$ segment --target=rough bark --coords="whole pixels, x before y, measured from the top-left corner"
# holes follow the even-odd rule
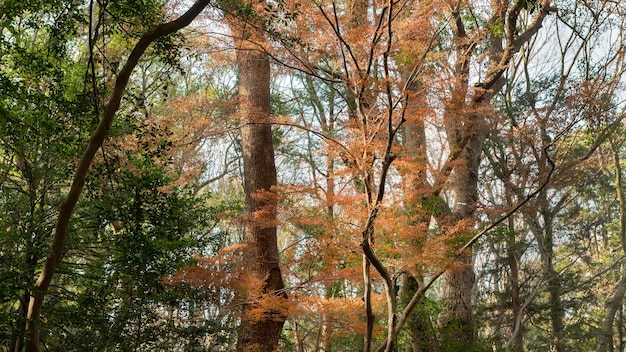
[[[438,350],[435,331],[430,312],[426,309],[424,297],[421,297],[415,308],[411,314],[408,321],[406,330],[409,336],[409,345],[411,351],[420,352],[433,352]],[[407,275],[402,275],[399,293],[399,299],[403,305],[408,305],[410,300],[423,284],[423,279]]]
[[[187,26],[208,4],[209,0],[197,0],[190,9],[177,19],[158,26],[144,35],[135,46],[117,77],[111,97],[104,110],[103,116],[100,121],[78,163],[68,194],[61,205],[53,239],[45,264],[34,288],[31,292],[27,316],[28,321],[26,326],[27,338],[25,345],[27,352],[38,352],[40,348],[39,330],[43,303],[58,264],[63,256],[70,220],[83,188],[87,174],[96,153],[101,146],[110,128],[120,103],[131,74],[146,50],[155,40],[173,33]]]
[[[244,307],[238,336],[237,351],[276,351],[286,315],[279,309],[265,309],[260,317],[247,314],[250,309],[263,302],[256,301],[270,295],[284,296],[284,286],[279,265],[279,255],[277,243],[276,214],[277,201],[276,190],[277,179],[270,119],[270,67],[268,53],[258,50],[264,39],[257,35],[252,36],[234,25],[230,28],[235,29],[240,37],[237,52],[239,87],[239,105],[244,173],[245,213],[246,219],[244,237],[244,241],[247,246],[244,257],[244,270],[260,283],[261,287],[254,287]]]
[[[454,66],[455,80],[450,99],[446,102],[446,109],[444,115],[444,123],[448,140],[448,144],[451,151],[462,148],[452,174],[450,192],[454,195],[453,214],[443,221],[450,221],[457,222],[470,220],[465,229],[466,234],[459,234],[462,241],[468,236],[473,228],[474,221],[472,220],[478,197],[477,186],[481,149],[485,133],[479,133],[476,129],[480,123],[478,113],[465,114],[473,107],[467,106],[465,102],[469,87],[469,69],[473,45],[469,39],[462,17],[460,3],[451,8],[451,25],[454,36],[456,57]],[[475,281],[471,249],[461,255],[458,259],[458,268],[447,271],[442,275],[442,286],[441,299],[443,308],[439,318],[439,324],[442,329],[444,344],[467,344],[473,342],[473,320],[471,294]],[[462,141],[467,141],[462,145]]]
[[[459,259],[458,269],[450,270],[442,275],[443,283],[441,298],[443,303],[447,308],[441,313],[440,324],[445,331],[448,338],[453,341],[468,343],[473,342],[473,320],[471,294],[475,281],[471,250],[467,250]],[[478,169],[480,162],[482,144],[486,135],[486,129],[478,127],[469,140],[462,154],[454,173],[451,190],[455,196],[455,204],[453,208],[453,218],[457,221],[472,220],[465,225],[468,235],[473,228],[473,217],[478,199]]]

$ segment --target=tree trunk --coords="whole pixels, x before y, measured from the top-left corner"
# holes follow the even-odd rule
[[[18,313],[17,324],[18,325],[9,345],[7,349],[8,352],[18,352],[22,351],[24,344],[24,336],[26,325],[27,304],[30,295],[27,289],[24,294],[20,296],[19,300],[20,300]]]
[[[467,343],[472,343],[474,338],[473,319],[471,294],[475,281],[475,277],[473,269],[472,252],[468,251],[458,258],[459,268],[446,271],[442,276],[442,293],[441,297],[444,308],[440,317],[439,322],[445,333],[447,339],[452,342]],[[486,129],[479,126],[479,122],[473,122],[475,128],[461,155],[452,177],[452,185],[451,189],[454,195],[455,202],[453,208],[453,219],[457,221],[467,221],[463,230],[470,238],[474,227],[474,221],[473,217],[478,199],[478,169],[480,162],[482,144],[486,135]],[[466,237],[461,233],[461,238]]]
[[[293,326],[294,338],[297,350],[297,352],[305,352],[303,342],[304,338],[301,333],[300,331],[299,324],[295,322],[293,322]]]
[[[613,326],[616,312],[621,308],[626,291],[626,262],[622,267],[622,275],[621,279],[614,289],[613,296],[608,299],[606,305],[606,310],[602,325],[602,330],[598,338],[598,345],[597,352],[608,352],[614,350],[613,337]]]
[[[512,323],[512,334],[514,350],[516,352],[522,352],[524,348],[523,338],[524,334],[524,331],[522,323],[523,319],[522,304],[520,296],[519,270],[518,263],[517,244],[515,236],[514,222],[512,218],[509,218],[509,231],[507,243],[507,254],[510,271],[510,275],[509,282],[511,286],[511,295],[512,315],[511,319]]]
[[[487,119],[480,110],[488,106],[492,97],[500,91],[504,84],[503,75],[513,55],[520,50],[521,46],[536,34],[549,10],[551,0],[541,0],[540,9],[535,15],[532,24],[521,33],[517,32],[519,15],[525,3],[518,2],[510,6],[508,1],[491,1],[492,14],[488,25],[505,24],[504,36],[490,36],[487,55],[489,59],[487,74],[481,82],[474,85],[470,92],[469,81],[471,58],[475,47],[467,31],[464,15],[463,2],[454,2],[450,9],[451,19],[450,24],[454,38],[455,54],[454,71],[456,79],[444,112],[444,122],[451,152],[462,149],[452,173],[450,191],[454,195],[453,218],[457,221],[464,221],[468,235],[473,231],[474,215],[478,198],[478,170],[480,163],[482,144],[488,132]],[[460,269],[448,271],[443,275],[442,299],[444,306],[439,322],[447,331],[452,343],[457,342],[461,344],[473,341],[471,293],[475,281],[471,251],[467,251],[459,259]]]
[[[536,204],[538,211],[525,214],[527,223],[537,239],[544,274],[547,279],[548,303],[548,308],[552,332],[551,349],[557,352],[565,351],[565,336],[563,319],[564,315],[563,305],[561,299],[561,284],[559,274],[555,269],[553,264],[554,258],[554,249],[553,226],[554,214],[558,213],[558,206],[551,209],[549,204],[554,201],[548,199],[545,190],[538,194]],[[540,222],[538,215],[542,216]],[[540,166],[540,172],[544,170]]]
[[[276,213],[277,200],[275,187],[277,183],[271,125],[269,120],[270,108],[270,67],[268,54],[258,50],[258,45],[263,43],[261,38],[254,38],[256,43],[252,43],[242,36],[237,52],[239,87],[239,104],[244,173],[245,211],[246,218],[244,240],[247,246],[244,256],[244,268],[247,273],[260,283],[261,287],[253,287],[249,293],[248,301],[244,306],[238,338],[237,351],[260,351],[267,352],[276,350],[286,316],[279,309],[263,308],[262,316],[246,314],[252,309],[260,307],[258,299],[272,295],[284,295],[284,286],[279,266],[279,254],[277,244]]]
[[[563,319],[564,314],[564,310],[560,295],[561,293],[561,285],[559,275],[550,262],[550,269],[548,273],[550,280],[548,284],[550,317],[552,322],[553,340],[554,351],[559,352],[565,351],[565,335]]]
[[[406,330],[409,336],[408,343],[411,351],[420,352],[433,352],[437,351],[436,336],[430,313],[426,308],[424,300],[426,298],[422,297],[417,305],[413,310],[409,319]],[[407,275],[401,276],[401,284],[399,292],[400,301],[404,304],[407,305],[413,296],[419,289],[423,279]]]
[[[44,265],[33,290],[32,289],[28,308],[26,330],[27,340],[25,346],[26,352],[40,352],[40,322],[43,304],[57,267],[63,256],[71,218],[75,207],[82,192],[87,174],[96,153],[100,148],[110,128],[123,96],[131,74],[146,50],[155,40],[173,33],[187,26],[208,4],[209,0],[197,0],[184,14],[172,21],[157,26],[142,36],[133,49],[123,67],[118,74],[110,99],[105,108],[101,119],[79,161],[68,193],[61,205],[55,229],[53,240]]]
[[[604,352],[613,351],[613,327],[616,312],[621,308],[626,291],[626,263],[623,264],[621,278],[614,290],[613,296],[608,299],[606,303],[606,310],[602,326],[602,331],[598,338],[598,352]],[[623,253],[626,253],[626,197],[623,190],[623,185],[619,152],[619,146],[613,142],[611,148],[615,170],[614,182],[614,186],[618,201],[620,217],[619,235]]]

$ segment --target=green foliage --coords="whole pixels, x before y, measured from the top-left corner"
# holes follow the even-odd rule
[[[444,338],[447,336],[462,336],[467,334],[462,330],[466,328],[453,319],[449,325],[443,328],[439,329],[439,333],[444,337],[440,339],[438,350],[444,352],[454,352],[458,351],[477,352],[488,352],[494,351],[492,345],[476,338],[472,341],[461,341],[457,338]]]
[[[504,20],[500,18],[499,18],[493,23],[489,24],[488,28],[490,32],[494,37],[499,38],[504,38],[505,33],[504,24]]]
[[[0,40],[0,159],[0,258],[0,279],[6,283],[0,291],[0,321],[6,322],[0,330],[0,340],[8,345],[19,339],[19,332],[25,324],[23,313],[17,314],[26,304],[42,262],[47,254],[58,208],[74,166],[74,162],[92,127],[93,117],[88,99],[90,89],[82,84],[85,64],[74,61],[67,41],[75,35],[82,18],[75,13],[80,7],[73,3],[60,6],[61,2],[37,2],[29,3],[8,1],[1,4],[3,36]]]
[[[437,216],[443,215],[448,211],[448,206],[445,202],[445,200],[438,196],[433,196],[422,200],[422,208],[425,212],[425,213],[430,215]]]
[[[108,159],[108,163],[98,164],[89,178],[85,198],[77,212],[77,218],[72,227],[73,236],[67,245],[66,261],[59,269],[66,274],[60,277],[59,286],[66,288],[56,293],[48,304],[49,345],[63,346],[66,351],[99,350],[119,350],[132,346],[141,350],[170,350],[178,346],[192,346],[201,338],[219,330],[212,322],[199,319],[189,326],[175,318],[181,314],[193,314],[190,304],[199,298],[196,291],[176,291],[166,286],[164,280],[184,266],[192,263],[194,255],[211,244],[212,238],[204,235],[215,225],[214,213],[208,206],[211,195],[197,196],[189,186],[176,186],[166,191],[162,190],[178,176],[164,169],[160,160],[171,145],[165,139],[158,139],[159,148],[155,148],[149,143],[137,154],[118,154]],[[140,124],[134,131],[140,138],[152,135]],[[84,321],[89,321],[89,329],[85,331]],[[55,332],[56,328],[62,328],[65,333]],[[121,168],[126,159],[130,163]]]
[[[200,291],[181,292],[167,287],[164,280],[183,266],[192,263],[194,255],[214,245],[220,238],[207,236],[216,224],[215,213],[231,206],[211,207],[216,202],[211,194],[199,194],[188,184],[170,186],[181,175],[170,166],[169,152],[173,144],[170,132],[151,128],[129,112],[117,121],[114,136],[133,135],[142,142],[139,153],[111,152],[105,147],[100,155],[101,160],[92,169],[70,228],[65,255],[44,305],[41,334],[48,350],[59,351],[171,350],[178,348],[201,350],[206,338],[223,330],[221,321],[208,321],[192,309],[193,303],[202,300]],[[0,267],[0,322],[0,340],[4,346],[21,340],[25,323],[24,308],[49,248],[60,203],[67,191],[75,165],[98,119],[94,109],[99,106],[109,77],[97,57],[90,61],[83,42],[88,12],[87,4],[66,1],[40,2],[3,1],[0,5],[0,105]],[[111,1],[100,21],[97,47],[120,50],[109,58],[114,61],[124,55],[130,38],[137,38],[149,28],[165,19],[161,1]],[[178,67],[180,37],[169,37],[158,43],[152,53],[154,60],[167,67]],[[185,323],[177,316],[195,316],[193,323]]]

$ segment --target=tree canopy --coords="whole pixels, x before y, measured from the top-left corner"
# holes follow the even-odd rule
[[[615,1],[304,0],[91,1],[6,1],[0,3],[0,281],[0,340],[6,351],[411,351],[609,351],[625,349],[626,227],[624,103],[626,3]]]

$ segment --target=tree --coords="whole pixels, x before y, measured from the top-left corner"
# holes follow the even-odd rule
[[[50,250],[41,273],[30,296],[30,300],[28,308],[26,329],[27,333],[26,351],[40,351],[40,318],[44,299],[49,288],[56,269],[63,255],[68,232],[69,225],[74,209],[82,191],[87,173],[95,155],[104,140],[112,122],[131,74],[147,47],[159,38],[166,36],[188,25],[209,3],[205,1],[198,1],[183,15],[175,20],[158,26],[147,33],[137,43],[117,77],[115,87],[107,104],[104,109],[103,116],[98,126],[92,135],[88,145],[79,161],[68,193],[61,205]]]
[[[7,34],[0,41],[0,50],[3,54],[0,64],[0,161],[0,188],[3,196],[1,201],[3,229],[0,238],[0,249],[3,258],[1,275],[7,284],[2,293],[2,321],[6,322],[1,339],[12,352],[23,350],[29,300],[41,260],[45,255],[65,182],[71,174],[71,166],[74,156],[86,136],[85,130],[90,126],[89,91],[83,88],[82,77],[85,67],[82,63],[68,64],[71,59],[66,43],[78,32],[78,23],[72,16],[74,4],[60,9],[50,4],[18,4],[2,3],[0,11],[4,14],[0,30]],[[58,18],[58,22],[39,25],[46,14]]]
[[[270,70],[269,57],[265,50],[266,43],[258,28],[259,23],[255,15],[265,3],[256,1],[242,4],[240,8],[226,9],[235,12],[235,17],[229,22],[236,42],[239,89],[239,117],[243,159],[245,204],[244,261],[244,270],[249,276],[252,285],[245,294],[241,323],[238,334],[237,351],[276,351],[285,318],[285,314],[272,296],[285,297],[284,286],[280,270],[276,231],[276,216],[277,204],[276,187],[277,183],[271,124],[269,120],[270,112]],[[263,301],[269,296],[269,303]]]
[[[247,350],[480,351],[487,349],[539,350],[548,346],[558,352],[576,347],[604,351],[625,346],[624,313],[622,139],[612,133],[622,130],[623,38],[616,31],[624,5],[612,1],[560,3],[495,0],[487,3],[452,1],[219,1],[192,30],[173,36],[210,4],[199,1],[177,20],[161,25],[180,5],[168,2],[110,2],[1,4],[0,89],[0,278],[8,283],[1,290],[0,317],[8,322],[0,335],[12,350],[99,350],[198,350],[215,348]]]
[[[486,146],[485,153],[489,162],[485,168],[486,179],[496,178],[502,185],[487,183],[486,193],[499,194],[487,202],[496,208],[502,204],[509,206],[519,201],[520,190],[552,173],[551,180],[547,187],[525,206],[493,240],[488,241],[490,249],[499,258],[483,274],[499,280],[506,279],[512,284],[511,290],[499,288],[501,302],[491,307],[512,303],[512,308],[495,309],[502,319],[509,321],[503,341],[519,350],[536,348],[542,344],[550,344],[556,350],[567,350],[572,342],[579,348],[591,348],[589,343],[583,347],[580,340],[570,341],[566,331],[576,329],[580,335],[593,334],[581,321],[573,322],[564,311],[583,309],[579,295],[590,295],[594,290],[581,287],[581,281],[590,286],[592,281],[580,273],[596,270],[593,260],[585,259],[585,264],[569,266],[572,258],[589,258],[585,248],[586,226],[572,225],[572,215],[586,213],[578,202],[596,191],[589,180],[602,184],[595,171],[588,168],[588,160],[622,120],[617,114],[610,116],[606,109],[613,94],[613,78],[622,76],[618,50],[609,49],[603,57],[591,60],[584,54],[602,35],[602,28],[605,18],[585,15],[588,9],[584,6],[568,12],[564,7],[561,13],[577,14],[573,17],[560,16],[557,22],[547,24],[558,34],[560,46],[547,46],[544,41],[551,42],[553,38],[538,38],[526,44],[514,66],[509,71],[505,88],[494,104],[500,106],[499,130],[493,131]],[[545,51],[560,59],[553,69],[547,66],[537,73],[531,64],[532,60]],[[530,322],[537,324],[528,313],[545,310],[545,327],[551,335],[536,334]],[[532,254],[535,250],[540,254],[541,271],[534,261],[538,259]],[[609,18],[612,11],[608,6],[603,13]],[[588,121],[586,116],[597,116]],[[525,277],[528,283],[518,280]],[[503,325],[497,324],[501,333]]]
[[[355,189],[362,194],[367,211],[362,226],[364,261],[364,296],[366,316],[365,350],[370,348],[374,319],[371,307],[371,264],[383,279],[387,299],[388,329],[387,349],[394,349],[395,337],[415,303],[410,300],[396,327],[395,276],[372,249],[372,239],[377,230],[378,215],[385,209],[387,178],[393,163],[402,153],[398,152],[396,134],[405,121],[408,86],[414,90],[417,75],[426,65],[425,58],[434,53],[435,43],[447,49],[455,63],[448,80],[454,82],[451,89],[444,88],[439,96],[432,96],[444,106],[443,123],[447,136],[449,155],[435,175],[431,185],[420,183],[425,189],[415,208],[423,206],[422,202],[436,199],[447,193],[455,199],[450,211],[440,212],[437,217],[444,232],[442,238],[451,239],[450,244],[461,243],[457,248],[467,250],[473,242],[474,212],[478,198],[477,185],[482,143],[488,130],[488,103],[503,84],[502,76],[510,60],[523,44],[534,36],[551,10],[547,1],[527,10],[522,4],[494,3],[490,20],[485,21],[485,26],[502,27],[500,32],[486,34],[473,24],[480,22],[473,11],[458,4],[449,4],[449,21],[441,20],[442,30],[432,29],[432,38],[420,38],[423,51],[410,57],[411,66],[405,82],[398,82],[394,73],[390,70],[392,58],[404,49],[394,36],[394,26],[414,4],[408,3],[396,7],[394,3],[375,4],[372,18],[349,12],[354,8],[348,2],[343,9],[336,3],[314,5],[305,18],[295,18],[297,38],[333,48],[332,54],[320,55],[307,46],[298,47],[287,41],[286,61],[293,66],[323,79],[345,85],[348,100],[351,134],[360,137],[350,140],[350,135],[340,143],[345,149],[344,161],[355,176]],[[450,329],[449,339],[472,344],[473,335],[470,291],[473,284],[470,255],[460,254],[465,264],[451,270],[435,271],[434,279],[445,272],[444,299],[447,308],[439,318],[444,327],[456,322]],[[473,88],[469,88],[472,53],[479,47],[486,51],[485,72]],[[307,20],[309,28],[328,28],[328,34],[340,44],[330,44],[307,31]],[[523,32],[518,34],[519,18],[521,11],[534,15]],[[424,161],[424,146],[412,143],[418,149],[408,152],[417,156],[414,160]],[[412,296],[418,300],[435,280],[431,280]],[[424,228],[435,213],[422,215],[420,227]],[[442,40],[437,40],[443,29],[449,29],[452,35]],[[312,58],[326,59],[330,67],[320,66]],[[416,10],[413,14],[426,14],[438,18],[434,12]],[[368,34],[366,41],[355,35],[357,31]],[[470,34],[466,28],[470,24],[476,31]],[[416,131],[415,136],[426,135]]]

